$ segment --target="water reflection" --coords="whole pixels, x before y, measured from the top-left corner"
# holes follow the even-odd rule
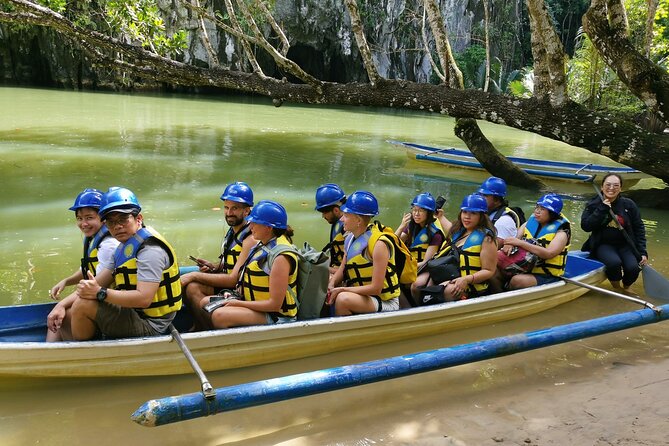
[[[442,146],[462,146],[453,135],[453,120],[438,115],[353,108],[321,108],[285,105],[277,109],[265,100],[120,95],[0,88],[0,164],[3,192],[0,196],[0,305],[48,301],[48,288],[77,268],[82,242],[69,207],[82,188],[124,185],[137,193],[147,220],[170,240],[185,265],[189,254],[216,259],[225,227],[219,197],[226,183],[245,179],[253,188],[257,199],[276,199],[287,207],[298,245],[305,240],[320,248],[326,242],[328,226],[312,208],[316,186],[334,180],[349,192],[361,188],[372,190],[381,202],[381,221],[395,227],[415,194],[424,190],[447,197],[446,214],[455,217],[462,197],[476,190],[487,174],[424,165],[407,159],[405,152],[387,143],[386,139],[407,140]],[[508,389],[522,389],[523,379],[546,379],[565,384],[615,356],[620,364],[633,363],[639,354],[649,360],[668,354],[655,346],[666,344],[666,329],[656,326],[516,356],[403,379],[152,430],[132,425],[129,415],[145,400],[199,389],[193,376],[161,378],[94,380],[64,380],[60,382],[0,382],[0,444],[19,445],[41,442],[79,444],[115,444],[126,441],[171,444],[271,444],[303,438],[293,444],[327,444],[335,439],[358,444],[398,441],[420,430],[426,436],[458,431],[443,402],[467,401],[469,408],[486,406],[485,398]],[[214,374],[211,382],[220,386],[425,350],[633,309],[631,303],[589,294],[582,299],[530,318],[439,336],[274,365]],[[602,163],[601,159],[585,151],[530,134],[482,122],[485,134],[506,154]],[[653,266],[668,276],[669,256],[662,248],[669,240],[666,211],[643,209]],[[577,225],[585,199],[593,193],[587,188],[563,185],[559,190],[569,194],[564,213]],[[529,212],[538,196],[511,186],[510,198]],[[572,246],[578,248],[587,236],[576,228]]]

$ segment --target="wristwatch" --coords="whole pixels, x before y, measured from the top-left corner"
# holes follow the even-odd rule
[[[98,291],[96,295],[97,299],[99,302],[103,302],[107,297],[107,288],[103,287],[101,287],[99,291]]]

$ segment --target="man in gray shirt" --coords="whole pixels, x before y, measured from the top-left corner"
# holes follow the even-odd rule
[[[86,340],[102,336],[112,338],[150,336],[168,333],[171,322],[182,305],[178,266],[173,248],[158,232],[144,225],[140,206],[134,194],[126,188],[111,188],[103,197],[103,202],[99,212],[110,232],[120,243],[111,262],[102,264],[97,276],[82,280],[77,287],[78,298],[70,313],[73,340]],[[113,284],[114,288],[107,289]]]

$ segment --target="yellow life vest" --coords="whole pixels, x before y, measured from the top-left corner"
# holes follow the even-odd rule
[[[491,222],[494,225],[496,221],[504,215],[509,215],[515,222],[517,229],[522,224],[518,215],[514,210],[507,206],[508,207],[501,207],[489,212],[488,214]]]
[[[267,261],[268,252],[263,249],[263,244],[258,243],[249,255],[249,257],[242,270],[240,282],[242,290],[242,295],[246,301],[254,301],[269,300],[270,296],[269,290],[270,267]],[[293,266],[290,272],[289,279],[289,286],[293,294],[286,289],[283,303],[280,312],[282,316],[293,317],[297,315],[297,305],[293,296],[297,295],[298,258],[293,252],[286,252],[281,254],[290,257],[293,261]],[[265,247],[271,249],[278,244],[292,245],[286,237],[283,235],[279,237],[271,240]]]
[[[219,257],[223,262],[223,273],[230,273],[233,269],[241,253],[244,240],[251,235],[250,226],[247,222],[238,233],[234,232],[233,228],[229,228],[228,232],[227,232],[222,245],[221,255]]]
[[[113,274],[115,281],[115,288],[119,290],[134,290],[137,286],[137,263],[136,256],[147,240],[151,238],[156,241],[167,252],[169,259],[169,265],[163,272],[161,281],[151,304],[148,308],[137,309],[149,317],[160,317],[179,310],[182,305],[182,293],[180,281],[179,268],[174,250],[168,242],[154,229],[147,227],[138,229],[136,234],[123,244],[119,245],[114,255],[115,268]]]
[[[430,245],[430,243],[435,234],[440,233],[445,234],[438,219],[423,228],[418,232],[415,235],[411,241],[409,249],[418,263],[424,260],[426,252]]]
[[[90,271],[95,275],[97,267],[99,263],[98,254],[98,250],[100,245],[104,239],[111,236],[106,225],[102,225],[99,231],[92,237],[86,237],[84,241],[84,252],[81,261],[81,266],[83,275],[87,278],[86,271]]]
[[[330,241],[327,246],[329,252],[330,262],[330,266],[340,266],[343,259],[344,253],[345,232],[343,228],[343,222],[337,221],[336,223],[331,225],[330,236]]]
[[[399,278],[395,265],[395,251],[393,243],[387,238],[387,234],[380,232],[375,224],[370,224],[365,233],[356,238],[351,233],[347,237],[345,245],[347,260],[344,271],[344,275],[346,282],[349,286],[363,286],[371,283],[373,270],[372,257],[372,253],[373,249],[368,249],[371,239],[385,243],[388,247],[390,255],[389,261],[387,266],[382,290],[378,297],[383,300],[388,300],[400,296]]]
[[[480,256],[484,240],[486,236],[494,237],[494,234],[488,231],[484,231],[477,229],[472,232],[467,238],[464,244],[460,247],[458,247],[460,272],[461,277],[473,274],[482,269]],[[480,283],[472,284],[468,285],[468,294],[475,296],[484,294],[488,288],[488,281]],[[464,234],[464,230],[453,235],[453,239],[457,240]]]
[[[570,221],[561,213],[560,218],[540,228],[537,220],[532,215],[527,221],[522,238],[525,240],[532,240],[542,247],[547,247],[554,238],[560,229],[570,229]],[[530,273],[537,274],[542,274],[554,276],[563,276],[566,267],[567,255],[570,244],[569,239],[566,246],[559,254],[552,258],[546,260],[540,259]]]

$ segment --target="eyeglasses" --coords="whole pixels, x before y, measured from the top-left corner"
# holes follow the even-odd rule
[[[622,186],[620,184],[614,183],[604,183],[603,186],[604,188],[609,189],[618,189]]]
[[[411,213],[414,214],[420,214],[427,213],[427,210],[423,208],[417,207],[415,207],[411,209]]]
[[[120,225],[124,226],[128,223],[132,214],[125,214],[120,217],[112,219],[106,219],[105,223],[107,227],[111,228]]]

